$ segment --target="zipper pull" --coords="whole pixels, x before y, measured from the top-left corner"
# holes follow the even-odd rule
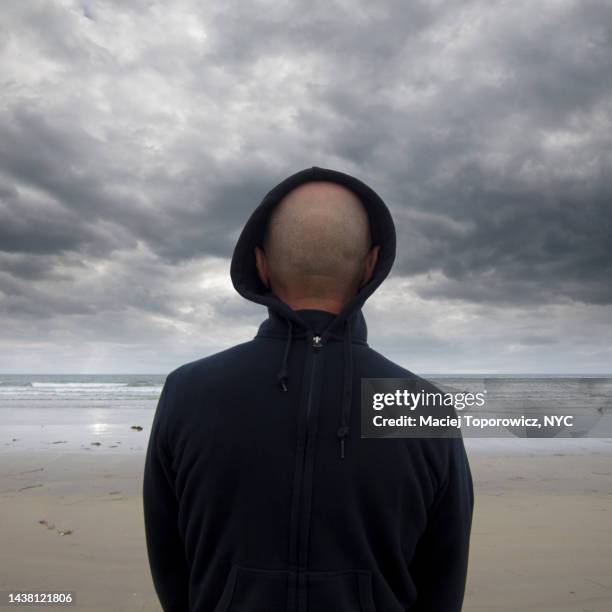
[[[340,458],[343,459],[345,458],[345,437],[349,434],[349,429],[347,425],[343,425],[338,428],[337,432],[337,436],[340,442]]]
[[[323,347],[323,344],[321,336],[315,335],[312,339],[312,345],[314,349],[319,349]]]

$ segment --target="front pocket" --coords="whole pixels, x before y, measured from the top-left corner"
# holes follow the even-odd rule
[[[286,612],[289,583],[289,575],[294,581],[297,574],[284,570],[270,570],[233,565],[229,574],[221,597],[214,612]],[[307,612],[376,612],[373,597],[371,572],[367,570],[345,570],[343,571],[311,571],[301,574],[305,581],[299,581],[306,589],[306,593],[300,592],[297,597],[307,597]]]
[[[221,599],[216,607],[214,612],[286,612],[287,603],[288,572],[283,570],[269,570],[244,567],[233,565],[225,585]]]
[[[367,570],[349,570],[333,572],[307,572],[308,596],[308,612],[375,612],[375,607],[373,599],[371,572]]]

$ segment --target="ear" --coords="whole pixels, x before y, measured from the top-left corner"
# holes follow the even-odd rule
[[[255,251],[256,265],[259,277],[264,286],[269,289],[270,288],[269,273],[268,267],[267,260],[265,253],[260,247],[256,246]]]
[[[366,254],[365,268],[364,272],[360,286],[361,287],[368,283],[372,277],[378,258],[380,246],[375,246]]]

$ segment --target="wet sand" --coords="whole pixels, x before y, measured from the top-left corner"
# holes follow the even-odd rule
[[[612,443],[603,451],[529,455],[475,453],[469,456],[475,481],[476,502],[465,612],[514,612],[524,610],[543,612],[606,612],[612,607]],[[76,605],[67,609],[82,611],[160,611],[149,573],[144,536],[141,494],[144,453],[98,452],[94,449],[89,452],[64,452],[52,450],[29,452],[14,450],[0,454],[0,590],[68,590],[76,592]],[[40,609],[20,606],[21,610]]]

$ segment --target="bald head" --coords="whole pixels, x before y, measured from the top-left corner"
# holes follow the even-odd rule
[[[376,258],[370,251],[371,240],[368,216],[363,204],[353,192],[336,183],[324,181],[313,181],[301,185],[290,192],[281,200],[270,216],[264,243],[265,254],[260,252],[257,257],[260,277],[279,297],[294,307],[293,302],[300,307],[322,307],[324,303],[336,302],[340,306],[356,293],[363,282],[368,280]]]

